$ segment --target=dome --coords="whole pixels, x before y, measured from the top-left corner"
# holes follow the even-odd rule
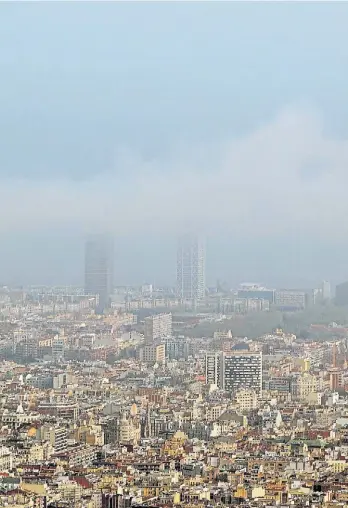
[[[232,351],[242,351],[244,350],[249,351],[250,349],[248,344],[244,342],[241,342],[236,344],[232,347]]]

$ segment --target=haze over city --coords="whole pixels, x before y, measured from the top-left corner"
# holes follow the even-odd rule
[[[120,285],[149,281],[172,284],[175,279],[176,237],[187,227],[207,237],[207,281],[214,284],[217,278],[236,284],[248,279],[269,285],[310,286],[323,279],[343,281],[348,275],[346,215],[348,211],[345,189],[347,181],[348,146],[347,65],[348,50],[347,31],[348,4],[319,3],[176,3],[49,3],[0,5],[0,64],[2,70],[0,108],[0,200],[2,245],[0,255],[0,280],[5,284],[80,284],[83,278],[83,251],[86,234],[105,229],[115,237],[115,283]]]
[[[0,2],[0,508],[348,508],[348,202],[347,198],[348,138],[348,2]]]

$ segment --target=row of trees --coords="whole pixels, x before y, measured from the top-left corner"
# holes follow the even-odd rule
[[[299,312],[289,313],[284,313],[277,311],[251,313],[243,316],[239,315],[222,322],[212,323],[203,323],[190,330],[189,334],[195,337],[211,337],[216,330],[223,329],[231,329],[234,336],[245,337],[254,339],[264,334],[269,333],[276,328],[281,328],[288,333],[293,333],[304,338],[308,338],[312,335],[323,334],[323,339],[327,335],[334,334],[334,329],[329,333],[314,331],[310,329],[310,324],[319,324],[328,325],[333,322],[341,326],[348,325],[348,307],[340,307],[329,304],[326,305],[316,305]]]

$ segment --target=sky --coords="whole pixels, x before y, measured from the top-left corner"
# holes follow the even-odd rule
[[[326,279],[336,282],[348,279],[348,202],[346,198],[348,179],[348,2],[341,2],[42,2],[0,3],[0,284],[80,284],[83,279],[83,251],[85,235],[103,230],[114,234],[116,255],[115,284],[175,283],[176,236],[189,229],[207,237],[207,281],[213,285],[217,278],[233,285],[250,280],[272,286],[307,287]]]

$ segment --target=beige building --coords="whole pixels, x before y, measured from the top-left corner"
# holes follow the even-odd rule
[[[297,379],[292,384],[292,394],[299,399],[303,399],[307,398],[309,394],[321,391],[323,387],[323,383],[322,379],[318,377],[307,372],[305,372],[295,378]]]
[[[1,448],[0,446],[0,471],[4,472],[7,471],[11,470],[13,466],[13,456],[9,449],[6,447],[2,446]]]
[[[226,410],[228,405],[224,404],[220,404],[222,405],[209,405],[206,409],[206,420],[210,421],[214,421],[218,419]]]
[[[102,429],[101,425],[91,424],[86,422],[73,430],[72,436],[77,442],[86,444],[94,446],[104,446],[104,433]]]
[[[240,411],[250,411],[256,409],[258,406],[258,397],[256,392],[252,390],[240,390],[236,395],[236,400]]]
[[[79,500],[81,498],[82,494],[82,487],[77,483],[73,481],[67,481],[60,483],[60,484],[58,488],[62,500],[66,501],[75,502]]]
[[[141,434],[140,421],[136,416],[134,417],[127,418],[127,415],[124,413],[120,422],[119,429],[119,440],[121,444],[125,444],[129,443],[136,444],[140,441]]]
[[[165,362],[165,344],[144,344],[139,350],[139,359],[141,362],[153,364],[155,363],[164,364]]]
[[[67,429],[61,426],[45,424],[37,429],[36,436],[37,440],[46,442],[50,444],[53,448],[55,453],[60,452],[66,449],[67,445]]]

